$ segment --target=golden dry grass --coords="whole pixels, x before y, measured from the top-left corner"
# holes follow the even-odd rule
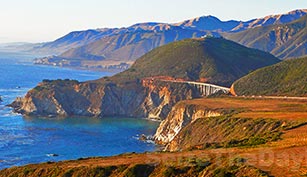
[[[233,117],[256,118],[265,118],[294,120],[298,120],[307,121],[307,101],[305,100],[286,99],[282,98],[278,99],[254,98],[204,98],[200,99],[196,99],[192,100],[184,101],[180,104],[189,104],[200,105],[209,109],[231,109],[237,112]]]

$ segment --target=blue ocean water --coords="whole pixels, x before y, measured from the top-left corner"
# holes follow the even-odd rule
[[[0,53],[0,94],[3,100],[0,104],[0,169],[9,167],[41,162],[74,159],[82,157],[99,156],[109,156],[129,152],[142,152],[155,150],[156,146],[153,143],[140,141],[136,138],[141,134],[152,135],[158,126],[158,122],[155,122],[144,119],[122,118],[106,118],[102,119],[92,118],[74,118],[58,119],[32,118],[25,118],[20,115],[12,113],[12,110],[4,105],[11,103],[16,97],[24,95],[27,91],[35,86],[44,79],[76,79],[80,81],[91,80],[113,74],[106,72],[100,72],[86,71],[34,65],[31,62],[32,56],[17,54]],[[56,154],[59,156],[53,156],[49,154]]]

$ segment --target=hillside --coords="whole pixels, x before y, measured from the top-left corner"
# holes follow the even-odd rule
[[[228,159],[226,155],[219,158],[225,161],[222,163],[212,158],[206,157],[201,154],[197,154],[197,157],[190,154],[185,152],[186,153],[168,154],[164,153],[150,154],[131,154],[123,155],[107,158],[80,158],[80,160],[68,161],[59,162],[59,163],[50,162],[34,165],[30,165],[6,169],[0,171],[0,177],[13,177],[18,176],[37,177],[62,176],[67,177],[84,176],[107,177],[178,177],[176,176],[185,177],[212,176],[241,176],[246,175],[256,177],[269,177],[268,173],[245,163],[244,164],[245,159],[241,158]]]
[[[247,48],[231,41],[220,38],[207,37],[202,39],[188,39],[160,47],[150,52],[138,59],[130,69],[114,77],[117,78],[128,78],[126,77],[135,78],[142,78],[156,76],[167,76],[187,80],[201,80],[206,82],[224,86],[230,86],[235,79],[241,77],[257,68],[259,68],[279,62],[279,60],[270,54],[257,50]]]
[[[307,84],[306,86],[307,78],[306,74],[307,70],[307,57],[303,58],[297,59],[283,61],[283,62],[257,70],[247,75],[236,81],[233,85],[236,94],[241,95],[266,95],[289,96],[307,96]]]
[[[280,58],[284,59],[289,58],[299,57],[307,55],[307,43],[305,39],[307,38],[307,15],[299,19],[290,23],[267,26],[263,27],[259,27],[236,33],[230,33],[222,35],[228,39],[238,42],[243,45],[254,48],[269,52]]]

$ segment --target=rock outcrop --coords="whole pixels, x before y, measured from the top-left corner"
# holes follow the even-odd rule
[[[212,117],[219,116],[223,115],[222,111],[214,110],[207,109],[206,107],[199,105],[195,105],[191,104],[187,105],[183,102],[180,102],[173,107],[171,111],[168,115],[166,119],[162,121],[156,132],[154,136],[155,141],[156,141],[161,144],[165,145],[172,141],[176,136],[184,127],[193,122],[199,118],[208,117]]]

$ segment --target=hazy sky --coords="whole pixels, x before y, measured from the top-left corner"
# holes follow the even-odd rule
[[[293,10],[307,8],[307,0],[107,0],[12,0],[0,0],[0,18],[1,22],[0,35],[0,43],[9,42],[37,42],[50,41],[66,34],[71,31],[100,28],[105,27],[124,27],[129,26],[135,23],[152,21],[163,22],[177,22],[196,17],[206,15],[212,15],[224,20],[234,19],[237,20],[247,20],[272,14],[284,13]]]

